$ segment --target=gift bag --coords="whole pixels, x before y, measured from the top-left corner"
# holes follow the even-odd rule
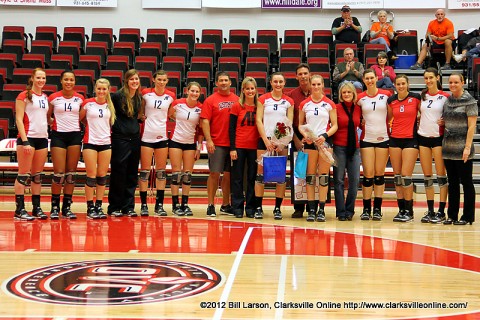
[[[308,154],[302,151],[298,151],[294,167],[294,176],[299,179],[306,179],[306,174],[308,162]]]
[[[266,183],[274,183],[272,182],[281,183],[285,183],[286,179],[286,168],[287,156],[268,155],[263,157],[263,161],[264,181]]]

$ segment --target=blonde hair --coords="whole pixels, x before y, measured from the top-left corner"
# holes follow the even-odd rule
[[[31,101],[32,101],[32,93],[33,83],[33,79],[36,73],[40,71],[40,72],[44,72],[46,75],[46,71],[42,68],[35,68],[32,72],[31,76],[28,80],[27,86],[26,89],[27,93],[26,94],[28,100]]]
[[[103,85],[102,84],[107,86],[108,90],[106,97],[107,107],[109,110],[111,114],[110,121],[110,125],[111,123],[112,127],[116,119],[116,115],[114,106],[112,100],[111,101],[110,88],[111,86],[109,80],[104,78],[99,78],[95,83],[95,89],[99,84]]]
[[[352,83],[347,81],[346,81],[342,83],[339,89],[339,93],[338,96],[339,102],[344,102],[344,100],[342,96],[342,90],[346,88],[346,89],[350,89],[351,92],[352,90],[353,96],[352,102],[355,103],[356,103],[357,99],[357,93],[356,89]]]
[[[254,85],[255,89],[257,89],[257,85],[256,80],[252,77],[245,77],[243,81],[242,80],[241,91],[239,98],[239,103],[243,109],[244,108],[245,99],[245,95],[243,91],[246,87],[250,83]],[[256,92],[254,98],[254,104],[255,108],[259,107],[261,104],[258,99],[258,92]]]
[[[125,97],[126,106],[126,110],[125,110],[128,117],[133,117],[134,113],[135,113],[133,101],[134,99],[138,100],[139,106],[140,104],[142,99],[141,92],[141,87],[139,86],[136,90],[135,94],[130,99],[130,93],[129,95],[130,90],[128,84],[128,80],[134,76],[137,75],[138,77],[138,73],[136,69],[130,69],[125,73],[124,77],[123,86],[121,90],[121,91]]]

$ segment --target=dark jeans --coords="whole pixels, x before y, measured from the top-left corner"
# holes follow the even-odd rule
[[[110,182],[108,198],[109,203],[108,212],[121,211],[125,213],[130,210],[134,210],[135,204],[135,192],[138,180],[138,170],[140,155],[140,138],[127,140],[125,139],[112,139],[112,148],[111,167]]]
[[[447,213],[449,218],[453,220],[458,220],[460,199],[460,183],[463,187],[464,199],[463,215],[460,218],[468,222],[473,222],[475,219],[475,190],[472,177],[473,165],[472,160],[468,160],[465,164],[462,160],[448,160],[444,160],[448,178],[448,208]]]
[[[351,159],[347,159],[347,148],[345,147],[335,145],[333,149],[337,165],[333,167],[334,185],[334,190],[336,210],[336,216],[339,217],[353,216],[354,212],[355,203],[357,195],[360,176],[360,154],[359,149],[357,149]],[[348,182],[348,190],[346,200],[344,194],[344,185],[345,171],[347,172]]]
[[[231,190],[232,194],[231,196],[234,215],[235,214],[243,213],[244,209],[244,202],[245,204],[245,211],[252,215],[255,208],[255,193],[254,189],[257,170],[257,165],[256,161],[257,157],[256,153],[256,149],[239,149],[237,151],[238,159],[233,162],[231,173]],[[244,196],[244,179],[245,166],[247,166],[246,196]]]

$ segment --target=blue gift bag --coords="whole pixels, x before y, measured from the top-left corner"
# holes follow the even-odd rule
[[[300,150],[297,154],[296,160],[294,166],[295,166],[294,171],[294,176],[299,179],[306,179],[306,174],[308,162],[308,154]]]
[[[286,179],[286,168],[287,156],[264,156],[263,159],[264,183],[285,183]]]

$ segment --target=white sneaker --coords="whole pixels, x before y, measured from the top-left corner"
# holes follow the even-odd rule
[[[458,63],[459,63],[464,59],[464,55],[462,54],[457,54],[453,55],[454,60]]]

